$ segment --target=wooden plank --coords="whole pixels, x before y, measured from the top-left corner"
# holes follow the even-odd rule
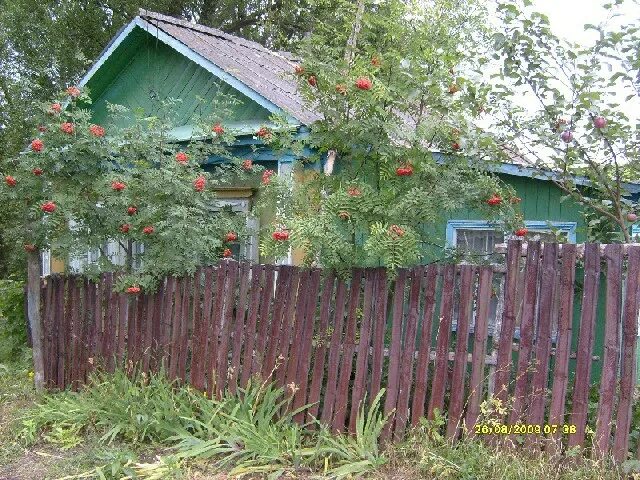
[[[167,278],[162,309],[161,324],[161,339],[160,346],[162,362],[162,369],[168,374],[170,366],[170,346],[172,331],[172,321],[173,303],[176,286],[176,279],[173,275]]]
[[[117,296],[118,306],[117,329],[117,340],[115,350],[116,350],[115,354],[117,361],[117,366],[122,368],[126,355],[126,349],[127,341],[126,337],[128,318],[128,294],[120,292]]]
[[[220,337],[219,335],[224,304],[224,286],[226,281],[228,262],[220,262],[217,267],[215,284],[213,291],[212,308],[207,329],[208,343],[206,354],[205,373],[207,380],[207,390],[212,397],[216,390],[215,386],[216,376],[215,368],[217,359],[219,342]]]
[[[105,299],[105,307],[103,344],[102,357],[107,371],[112,372],[114,369],[115,339],[116,329],[115,320],[117,303],[115,301],[115,294],[113,291],[114,280],[112,271],[105,274],[106,281],[104,293]]]
[[[81,298],[82,282],[82,278],[74,278],[71,287],[72,310],[71,311],[71,344],[70,367],[70,374],[69,383],[73,390],[77,390],[79,384],[80,352],[81,344],[82,320],[80,314],[82,310]]]
[[[44,380],[46,389],[50,387],[51,377],[51,354],[53,329],[51,323],[53,307],[53,289],[52,280],[50,277],[44,279],[45,289],[42,296],[44,303],[44,311],[42,316],[43,326],[44,373]]]
[[[340,355],[340,351],[342,343],[346,292],[348,287],[343,279],[338,279],[336,293],[335,306],[332,324],[332,330],[327,363],[327,381],[324,399],[321,414],[321,423],[328,426],[332,424],[336,393]]]
[[[274,292],[274,276],[276,269],[276,265],[265,265],[265,282],[262,293],[259,310],[259,318],[255,351],[252,374],[260,374],[265,359],[269,328],[270,326],[270,314],[272,299]]]
[[[442,288],[440,313],[436,347],[436,354],[431,396],[429,402],[427,414],[429,419],[434,419],[435,411],[437,410],[443,413],[445,392],[447,384],[447,375],[449,360],[448,356],[449,348],[449,344],[453,314],[453,305],[455,290],[455,280],[456,272],[455,265],[445,265],[443,275],[443,288]]]
[[[380,391],[384,365],[384,341],[387,324],[387,315],[388,291],[386,269],[379,267],[376,271],[376,285],[374,286],[375,292],[373,307],[373,332],[371,362],[371,378],[369,390],[369,404],[370,406]]]
[[[156,306],[156,302],[159,300],[156,293],[152,294],[146,296],[145,301],[146,305],[145,308],[146,312],[145,325],[143,333],[142,354],[142,372],[148,373],[150,371],[153,328],[153,318],[155,314]]]
[[[241,359],[243,340],[243,335],[245,327],[245,318],[248,295],[250,266],[247,262],[243,262],[240,267],[240,285],[234,325],[233,347],[231,365],[228,384],[231,393],[235,394],[237,390],[237,380],[241,365]]]
[[[291,342],[290,351],[286,365],[286,370],[285,383],[290,390],[295,390],[290,386],[295,386],[299,361],[301,346],[301,340],[304,330],[305,311],[311,282],[311,271],[306,269],[301,271],[300,278],[300,283],[297,296],[291,300],[295,303],[295,313],[293,327],[293,333],[291,337]]]
[[[580,326],[577,348],[577,355],[572,410],[569,424],[576,425],[576,434],[569,434],[568,449],[583,444],[587,419],[592,356],[594,341],[594,332],[598,299],[600,272],[600,250],[598,244],[586,244],[584,258],[584,282]]]
[[[562,263],[559,290],[558,330],[556,344],[555,361],[549,418],[549,425],[563,425],[565,421],[565,406],[568,382],[571,347],[574,301],[574,293],[576,258],[576,246],[571,244],[563,244],[562,249]],[[559,452],[561,448],[562,431],[556,431],[551,437],[552,441],[548,448],[553,453]]]
[[[203,316],[202,313],[203,305],[201,291],[201,286],[203,278],[203,268],[201,267],[195,271],[193,286],[193,324],[191,342],[191,353],[190,376],[189,380],[191,385],[200,391],[204,390],[204,378],[203,374],[204,370],[202,365],[204,344],[203,338],[204,334]]]
[[[530,405],[528,411],[528,424],[537,425],[543,425],[547,397],[549,377],[549,369],[551,349],[552,322],[554,314],[553,309],[555,304],[556,274],[558,267],[558,243],[545,243],[544,247],[540,285],[541,294],[539,303],[538,322],[536,335],[535,358],[536,363],[531,382]],[[539,443],[540,437],[529,435],[526,439],[526,444]]]
[[[307,412],[307,421],[310,422],[318,418],[320,395],[324,378],[324,372],[330,337],[328,330],[329,328],[330,309],[333,296],[335,280],[335,273],[331,271],[325,274],[322,290],[322,294],[320,302],[320,315],[318,329],[316,335],[316,344],[314,352],[312,379],[308,402],[311,405]],[[313,423],[309,427],[311,428],[315,427]]]
[[[179,361],[177,374],[181,382],[185,382],[187,377],[186,375],[186,371],[188,359],[188,345],[190,320],[190,316],[192,296],[192,291],[193,277],[186,277],[184,284],[184,288],[182,297],[181,320],[179,347]]]
[[[398,270],[394,288],[392,311],[391,344],[390,352],[388,378],[384,409],[384,416],[391,415],[396,407],[399,385],[401,346],[404,300],[404,291],[408,273],[406,269]],[[391,438],[393,423],[393,418],[390,417],[389,420],[381,434],[381,441],[386,442]]]
[[[436,294],[437,282],[439,274],[437,266],[432,264],[427,267],[425,276],[421,325],[420,342],[418,349],[418,356],[416,364],[416,375],[412,407],[412,426],[418,425],[420,419],[424,414],[425,409],[429,362],[430,362],[431,345],[432,325],[436,301]]]
[[[57,326],[58,343],[57,356],[57,386],[60,390],[65,388],[66,350],[68,335],[66,317],[67,308],[66,307],[68,283],[68,278],[62,278],[60,282],[60,287],[58,291],[57,318],[58,319]]]
[[[520,335],[513,401],[513,405],[509,419],[509,424],[515,424],[519,422],[524,422],[523,416],[525,409],[531,378],[532,357],[537,308],[537,299],[541,254],[541,242],[529,242],[527,248],[527,254],[525,267],[520,328]],[[541,289],[542,297],[548,297],[547,292]]]
[[[321,273],[320,269],[313,269],[310,275],[310,282],[305,309],[304,325],[301,338],[301,345],[295,383],[297,388],[294,395],[292,406],[294,410],[301,408],[306,404],[308,389],[309,369],[310,369],[316,309],[318,301]],[[298,412],[293,419],[299,423],[304,423],[305,412]]]
[[[82,385],[86,383],[87,363],[90,355],[89,350],[89,328],[90,322],[93,317],[92,311],[93,307],[91,302],[92,292],[95,288],[95,284],[85,277],[83,280],[83,286],[81,296],[82,309],[81,316],[81,332],[80,353],[78,362],[79,364],[79,384]]]
[[[265,359],[262,364],[261,377],[266,380],[273,375],[276,361],[277,350],[281,332],[283,315],[287,298],[290,294],[290,282],[293,267],[283,265],[278,267],[277,274],[277,280],[274,303],[274,309],[269,331],[269,339],[265,356]]]
[[[151,335],[152,340],[151,353],[150,368],[152,372],[157,372],[162,362],[161,355],[161,336],[162,326],[161,322],[162,316],[162,307],[164,302],[165,290],[165,282],[162,280],[155,295],[154,309],[152,318]]]
[[[227,383],[227,376],[229,364],[229,338],[231,330],[235,305],[236,282],[238,275],[238,262],[234,261],[227,261],[228,265],[227,276],[224,289],[224,307],[222,319],[221,335],[218,352],[216,369],[217,373],[216,388],[218,398],[221,398]]]
[[[368,361],[370,349],[370,342],[373,319],[372,320],[374,298],[376,293],[374,289],[377,283],[377,279],[374,270],[370,269],[365,269],[365,275],[364,296],[362,313],[362,317],[360,322],[359,335],[357,347],[356,366],[351,397],[351,405],[349,421],[349,432],[354,433],[356,429],[356,422],[359,411],[363,405],[366,389],[366,380],[368,369]]]
[[[204,289],[202,303],[202,308],[197,325],[198,329],[194,325],[194,339],[192,367],[192,383],[195,388],[201,391],[205,391],[207,387],[206,380],[208,360],[208,341],[211,324],[213,297],[213,289],[214,277],[217,273],[212,266],[207,266],[204,272]]]
[[[253,361],[254,348],[256,339],[256,328],[260,294],[260,283],[264,270],[264,266],[260,265],[254,265],[251,269],[252,274],[250,291],[250,297],[248,315],[244,338],[245,338],[240,387],[245,388],[251,377]]]
[[[480,407],[483,397],[483,391],[485,360],[488,336],[488,321],[489,311],[492,293],[492,287],[493,271],[491,267],[479,267],[479,276],[477,296],[477,304],[474,329],[474,340],[472,358],[472,367],[470,379],[470,392],[468,402],[468,406],[465,419],[465,427],[468,434],[472,436],[475,434],[474,428],[480,413]]]
[[[360,267],[353,270],[348,304],[348,313],[346,322],[346,333],[342,350],[342,358],[336,393],[334,409],[334,415],[332,427],[333,431],[343,431],[345,427],[345,421],[347,413],[348,399],[348,391],[353,365],[353,357],[355,349],[355,337],[357,325],[357,312],[359,305],[360,294],[363,271]]]
[[[297,293],[301,285],[300,283],[302,270],[298,268],[294,268],[291,280],[290,293],[287,297],[287,302],[284,313],[284,317],[278,343],[279,347],[278,352],[279,366],[276,372],[276,382],[278,386],[284,387],[289,364],[289,351],[291,343],[295,341],[292,336],[297,305]]]
[[[168,374],[171,381],[175,380],[177,378],[179,357],[179,348],[181,325],[182,295],[184,288],[184,278],[177,278],[176,281],[174,295],[174,305],[172,310],[171,325],[170,356],[169,363],[169,370]]]
[[[409,419],[409,398],[413,377],[414,354],[416,350],[416,338],[419,314],[419,305],[420,297],[425,271],[425,267],[414,267],[410,272],[411,284],[408,302],[408,310],[404,336],[404,341],[402,349],[400,369],[399,388],[395,421],[394,438],[398,441],[403,438],[407,422]]]
[[[139,370],[142,357],[143,330],[146,322],[146,300],[147,294],[137,295],[136,302],[137,313],[136,314],[134,351],[132,356],[135,368]]]
[[[473,291],[476,271],[474,266],[462,265],[460,269],[460,288],[458,314],[458,318],[456,330],[456,337],[455,356],[451,384],[451,392],[447,422],[447,436],[453,439],[457,438],[461,427],[465,395],[465,380],[468,358],[469,329],[470,317],[472,313]]]
[[[604,336],[604,349],[602,363],[602,369],[594,443],[594,457],[601,459],[608,455],[614,406],[616,401],[616,393],[618,369],[618,357],[620,353],[619,337],[622,308],[622,273],[623,253],[621,244],[610,244],[605,246],[604,255],[607,263],[606,288],[606,314]]]
[[[521,240],[510,240],[507,247],[506,270],[504,292],[504,307],[499,335],[500,337],[498,346],[497,361],[495,375],[495,388],[494,395],[505,404],[508,393],[511,374],[512,352],[512,347],[517,311],[516,299],[517,291],[520,256],[522,245]]]
[[[622,332],[622,355],[619,385],[619,399],[614,440],[612,453],[614,460],[621,463],[626,460],[629,447],[629,442],[632,414],[634,388],[636,381],[636,357],[638,328],[637,321],[640,310],[640,303],[637,298],[640,291],[640,246],[628,245],[628,258],[624,305]]]
[[[56,312],[57,290],[58,286],[56,277],[51,276],[46,279],[47,285],[47,302],[46,315],[44,319],[45,325],[45,329],[44,333],[45,337],[45,370],[46,388],[53,389],[57,381],[57,359],[56,355],[57,347],[57,336],[53,335],[56,330]]]

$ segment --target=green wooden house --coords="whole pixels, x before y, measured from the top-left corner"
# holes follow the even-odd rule
[[[140,110],[150,115],[156,113],[165,99],[177,99],[175,111],[180,126],[172,132],[176,143],[191,138],[195,118],[208,112],[218,95],[232,96],[236,102],[224,121],[225,127],[237,134],[238,141],[233,147],[234,153],[276,170],[281,174],[291,173],[295,155],[277,155],[254,135],[259,126],[267,124],[274,113],[284,117],[292,128],[302,135],[319,116],[303,100],[298,92],[294,72],[295,60],[290,53],[271,51],[256,43],[207,27],[141,9],[139,14],[116,35],[81,81],[80,85],[89,87],[92,98],[93,122],[106,124],[109,102]],[[551,181],[553,173],[539,171],[514,162],[492,167],[501,178],[513,186],[521,198],[525,222],[531,234],[545,238],[553,232],[567,242],[582,242],[585,238],[585,225],[580,208],[575,203],[561,201],[562,193]],[[460,211],[444,220],[435,233],[448,246],[455,246],[475,252],[491,253],[495,245],[504,241],[504,234],[498,226],[489,224],[475,211]],[[221,202],[240,212],[248,212],[255,194],[251,187],[236,187],[218,192]],[[242,250],[243,256],[253,261],[259,261],[256,238],[249,240]],[[640,183],[626,186],[632,195],[640,196]],[[294,251],[288,261],[296,264],[300,257]],[[587,181],[576,178],[577,183]]]

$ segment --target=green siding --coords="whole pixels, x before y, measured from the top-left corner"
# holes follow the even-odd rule
[[[520,207],[526,221],[554,221],[577,222],[576,242],[580,243],[585,241],[585,226],[583,217],[579,206],[570,200],[562,201],[563,192],[551,182],[527,177],[522,177],[500,174],[499,177],[506,183],[512,186],[522,200]],[[446,235],[446,224],[448,220],[486,220],[480,212],[470,209],[464,209],[447,215],[438,230],[438,239],[444,242]]]
[[[270,112],[222,81],[200,66],[185,57],[143,30],[136,28],[119,46],[88,82],[93,102],[93,122],[107,124],[108,118],[107,103],[119,104],[134,110],[141,109],[147,115],[157,115],[163,100],[174,99],[179,101],[174,108],[174,123],[179,126],[192,125],[198,116],[215,115],[214,109],[218,108],[222,120],[240,127],[244,125],[258,125],[269,120]],[[226,105],[222,114],[220,103],[233,98],[233,105]]]

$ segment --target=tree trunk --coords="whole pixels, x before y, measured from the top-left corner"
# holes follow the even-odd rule
[[[362,18],[364,13],[365,5],[365,0],[357,0],[356,14],[351,34],[347,42],[344,59],[347,65],[351,65],[354,57],[357,44],[357,40],[362,26]]]
[[[27,301],[28,319],[31,330],[35,388],[38,392],[44,390],[44,361],[42,325],[40,309],[41,303],[41,259],[39,251],[27,253],[27,266],[28,270],[27,291]]]

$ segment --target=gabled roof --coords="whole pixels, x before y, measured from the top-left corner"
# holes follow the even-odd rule
[[[120,32],[105,49],[98,60],[80,82],[85,85],[123,40],[136,28],[140,28],[193,61],[273,113],[282,113],[289,117],[291,123],[309,125],[320,117],[307,106],[298,91],[296,79],[293,74],[295,65],[288,54],[271,51],[257,43],[225,33],[219,30],[141,9],[139,15]]]

